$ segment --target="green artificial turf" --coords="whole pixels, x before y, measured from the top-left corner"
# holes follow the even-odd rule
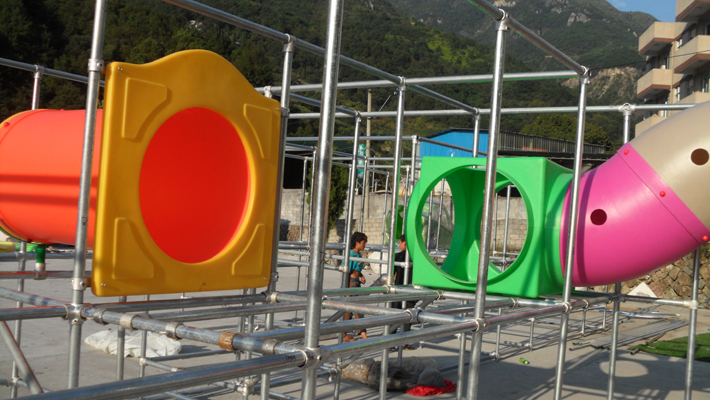
[[[630,347],[629,350],[639,349],[649,353],[685,358],[687,354],[687,350],[688,336],[667,341],[661,341]],[[710,333],[696,335],[695,360],[700,361],[710,362]]]

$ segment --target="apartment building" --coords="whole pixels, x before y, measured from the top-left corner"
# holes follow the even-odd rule
[[[639,37],[639,54],[646,56],[647,61],[644,74],[637,83],[637,97],[643,100],[645,104],[662,104],[695,103],[710,101],[710,0],[676,0],[676,23],[656,22]],[[636,137],[673,113],[662,111],[644,114],[644,120],[636,125]]]

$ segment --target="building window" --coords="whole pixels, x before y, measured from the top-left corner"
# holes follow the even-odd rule
[[[702,73],[701,89],[702,93],[710,93],[710,70]]]
[[[680,86],[675,88],[674,89],[675,103],[680,102],[681,99],[680,94]]]

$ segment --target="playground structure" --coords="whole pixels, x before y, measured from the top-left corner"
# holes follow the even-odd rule
[[[71,277],[73,296],[72,303],[59,302],[39,296],[27,294],[18,286],[18,291],[3,289],[0,294],[4,298],[41,307],[1,311],[2,320],[59,317],[65,317],[70,321],[71,331],[69,378],[70,391],[45,394],[36,397],[93,398],[104,398],[110,393],[118,398],[146,395],[193,386],[204,383],[206,379],[220,380],[262,374],[261,396],[266,399],[269,395],[269,372],[290,367],[302,367],[306,370],[302,395],[304,399],[315,399],[316,380],[321,369],[338,368],[339,359],[361,353],[363,348],[383,351],[383,358],[388,358],[388,347],[441,336],[450,336],[457,333],[474,332],[469,373],[467,398],[475,398],[481,359],[482,334],[485,328],[521,319],[521,314],[513,312],[497,318],[488,318],[485,313],[487,309],[508,307],[512,308],[524,306],[533,307],[534,311],[525,312],[524,318],[558,315],[562,315],[559,345],[559,356],[556,380],[555,394],[558,399],[562,389],[569,313],[614,300],[614,314],[613,335],[617,337],[619,302],[624,296],[620,295],[618,284],[614,294],[610,295],[572,299],[572,288],[574,281],[573,264],[572,260],[577,246],[578,218],[583,208],[580,201],[580,189],[586,182],[581,174],[584,119],[585,112],[591,109],[586,107],[586,88],[589,78],[589,71],[561,53],[500,10],[483,0],[475,2],[498,21],[498,42],[496,49],[492,106],[490,110],[481,110],[447,98],[418,85],[437,83],[485,80],[491,77],[472,77],[416,78],[404,79],[376,69],[339,55],[338,38],[342,16],[342,4],[336,0],[331,2],[327,45],[325,50],[300,41],[295,38],[243,20],[189,0],[175,0],[169,2],[267,36],[284,43],[284,80],[281,88],[263,88],[264,92],[281,93],[280,109],[278,113],[282,123],[272,123],[271,128],[281,126],[279,145],[273,144],[272,151],[278,151],[278,167],[268,173],[264,180],[274,183],[273,187],[261,189],[260,200],[271,198],[274,203],[265,205],[267,212],[275,210],[276,219],[279,214],[280,190],[276,189],[282,167],[280,163],[286,146],[285,121],[290,118],[313,118],[313,115],[291,115],[287,113],[289,101],[302,101],[320,105],[322,109],[320,135],[318,139],[316,170],[314,174],[313,217],[311,238],[308,243],[278,245],[278,229],[272,229],[273,247],[262,246],[260,270],[268,263],[273,267],[258,277],[269,283],[268,291],[263,294],[255,294],[254,289],[265,284],[248,283],[240,287],[228,282],[225,287],[252,290],[253,294],[216,298],[178,299],[171,301],[128,303],[124,300],[114,304],[104,304],[99,309],[83,302],[83,292],[86,288],[85,251],[90,242],[92,171],[96,172],[96,159],[93,155],[95,125],[100,125],[97,115],[92,112],[86,113],[86,126],[81,164],[81,182],[78,200],[77,232],[74,242],[76,247],[75,270],[70,274],[63,273],[53,274],[58,278]],[[564,265],[563,298],[554,302],[522,299],[501,299],[486,296],[488,283],[494,288],[494,282],[488,278],[490,261],[489,252],[481,252],[476,256],[478,265],[475,279],[469,279],[475,286],[475,294],[462,292],[434,290],[429,288],[387,287],[375,290],[339,289],[324,291],[323,282],[326,242],[326,231],[327,188],[330,182],[330,170],[332,165],[333,123],[335,117],[354,117],[356,122],[353,154],[350,158],[352,162],[349,197],[346,209],[348,214],[346,233],[351,231],[355,176],[356,172],[357,146],[360,140],[376,140],[359,136],[359,131],[362,118],[370,116],[389,116],[397,118],[393,164],[391,175],[392,194],[399,192],[404,124],[404,117],[411,115],[454,115],[464,113],[472,116],[477,131],[481,114],[491,113],[490,142],[486,160],[475,161],[486,168],[474,172],[483,188],[480,212],[483,228],[481,232],[479,248],[490,248],[492,225],[492,200],[498,190],[508,185],[508,180],[520,188],[525,184],[521,181],[517,183],[513,173],[507,171],[507,160],[500,160],[501,169],[497,165],[496,136],[499,130],[500,115],[507,111],[501,109],[501,87],[504,81],[503,68],[505,35],[509,29],[516,30],[559,59],[581,77],[579,107],[575,107],[538,110],[506,110],[509,112],[577,112],[579,124],[577,132],[577,150],[575,156],[575,167],[564,188],[568,190],[569,218],[567,223],[570,240],[559,244],[560,265]],[[167,377],[149,377],[88,387],[78,387],[78,370],[81,333],[81,323],[89,319],[102,323],[116,324],[125,329],[140,329],[146,331],[160,332],[170,337],[189,339],[205,343],[216,344],[227,351],[242,351],[259,353],[264,357],[242,361],[236,369],[234,362],[227,365],[217,365],[174,373]],[[266,304],[256,306],[234,307],[229,315],[252,317],[257,314],[266,314],[267,330],[273,327],[275,312],[306,310],[305,328],[288,332],[268,331],[257,334],[218,332],[189,327],[179,322],[186,316],[171,312],[170,320],[150,319],[127,312],[210,306],[226,304],[245,304],[261,302]],[[356,87],[367,87],[367,85],[397,86],[398,106],[396,113],[365,113],[342,109],[336,114],[335,95],[337,88]],[[293,53],[297,48],[321,55],[326,58],[322,103],[290,93],[299,90],[313,90],[306,85],[290,87],[290,65]],[[307,292],[290,293],[276,292],[276,281],[271,278],[277,266],[298,265],[295,261],[279,260],[276,254],[283,250],[299,247],[310,250],[309,273],[309,288]],[[355,328],[397,325],[408,322],[428,323],[432,326],[415,331],[384,336],[357,342],[325,346],[319,343],[320,334],[327,332],[341,332]],[[418,309],[405,312],[372,306],[364,306],[354,301],[324,301],[324,294],[331,296],[354,294],[368,294],[373,303],[424,299],[426,303],[443,298],[476,302],[472,305],[435,308],[433,312],[421,305]],[[98,0],[88,83],[87,110],[96,110],[101,68],[101,39],[105,12]],[[459,109],[439,111],[405,111],[404,100],[407,89],[433,97]],[[356,82],[345,84],[337,84],[337,74],[340,63],[371,73],[389,82]],[[341,311],[362,311],[375,317],[341,323],[329,321],[321,326],[321,312],[323,308]],[[132,261],[138,256],[121,246],[94,252],[94,265],[105,262],[115,267],[117,258],[124,257]],[[91,272],[91,288],[98,293],[123,296],[138,294],[148,294],[146,290],[153,290],[154,284],[147,285],[138,292],[111,292],[102,285],[109,278],[101,272],[100,267]],[[22,362],[22,357],[18,355],[15,359],[21,372],[22,382],[36,394],[42,391],[29,366]],[[215,250],[201,255],[199,260],[187,258],[179,260],[182,256],[171,253],[171,258],[186,264],[205,262],[227,251],[231,238]],[[697,297],[690,302],[666,300],[634,299],[641,301],[676,305],[691,309],[691,337],[694,337],[694,319],[697,312]],[[416,189],[418,208],[408,210],[407,221],[419,220],[422,200],[429,196],[430,188]],[[506,77],[514,79],[531,78],[556,78],[569,76],[570,72],[554,73],[529,73]],[[595,111],[623,111],[625,116],[625,141],[628,141],[631,106],[615,107],[601,107]],[[410,177],[404,180],[406,188],[415,180],[419,159],[411,156]],[[96,242],[100,241],[99,236],[121,231],[126,226],[114,225],[114,229],[102,228],[98,221]],[[392,201],[390,227],[390,232],[396,232],[396,220],[398,201]],[[609,391],[613,394],[615,349],[615,343],[612,347]],[[152,293],[174,293],[190,289],[169,285],[163,289],[157,288]],[[18,253],[10,256],[19,256],[22,270],[27,259],[27,245],[23,242]],[[672,106],[637,106],[636,109],[668,109],[679,110],[692,105]],[[108,74],[116,74],[124,68],[142,68],[114,62]],[[100,190],[98,210],[102,209],[102,193],[113,188],[104,182],[103,169]],[[552,292],[548,287],[535,293],[522,292],[510,295],[531,297]],[[697,289],[699,258],[696,252],[693,296],[697,296]],[[688,371],[686,382],[688,391],[692,386],[692,356],[689,356]],[[303,346],[284,343],[286,339],[306,336]],[[420,239],[415,223],[408,225],[408,235]],[[38,270],[30,276],[43,278],[51,275],[41,269],[38,259]],[[27,279],[27,274],[4,274],[5,279]],[[385,262],[389,277],[394,263],[390,254]],[[234,229],[240,230],[241,213],[232,220]],[[464,314],[474,312],[474,318],[458,318],[446,314]],[[396,235],[391,234],[385,249],[393,249]],[[696,246],[708,241],[703,236],[693,235]],[[465,353],[461,352],[459,383],[463,381],[463,358]],[[179,116],[181,108],[201,106],[199,104],[173,108],[172,113]],[[133,129],[140,131],[147,125],[140,120]],[[340,249],[349,249],[349,234],[343,246],[333,246]],[[106,152],[110,142],[104,136],[102,147]],[[146,273],[144,265],[129,273]],[[343,251],[344,265],[349,261],[349,252]],[[122,215],[112,214],[110,222],[121,219]],[[135,207],[136,201],[134,193],[131,203],[126,208]],[[426,171],[426,159],[422,165],[422,180]],[[462,347],[466,346],[466,335],[461,335]],[[386,390],[382,387],[379,394],[383,399],[386,395]],[[386,362],[381,370],[384,377],[387,373]],[[414,145],[423,138],[411,137]],[[418,249],[428,250],[428,246],[419,244]],[[183,274],[175,264],[176,276]],[[497,171],[502,173],[504,179],[498,180]],[[565,237],[564,230],[560,228],[559,237]],[[472,152],[476,156],[478,146],[474,145]],[[38,96],[33,101],[33,109],[37,106]],[[17,345],[13,354],[22,353]],[[160,251],[166,252],[167,247],[158,246]],[[465,218],[466,224],[477,225],[473,222]],[[131,172],[134,176],[143,172],[139,170]],[[688,349],[695,348],[690,339]],[[115,243],[115,240],[105,240],[106,244]],[[147,230],[153,238],[153,231],[147,226]],[[152,99],[161,99],[158,92]],[[518,266],[513,265],[510,269],[512,273]],[[268,232],[262,232],[263,237],[269,237]],[[25,234],[25,239],[37,239]],[[240,167],[227,166],[235,171]],[[110,120],[109,111],[104,117]],[[680,254],[690,249],[684,247]],[[111,258],[110,262],[99,257]],[[109,86],[107,96],[113,90]],[[461,213],[456,212],[457,217],[462,218]],[[268,219],[271,213],[261,217]],[[566,211],[561,213],[562,217],[566,217]],[[102,210],[97,216],[103,217]],[[103,153],[102,158],[111,153]],[[377,169],[385,169],[380,164]],[[134,179],[132,184],[138,189]],[[659,265],[666,260],[658,260]],[[279,226],[272,222],[271,227]],[[339,388],[336,383],[336,396]],[[366,159],[364,169],[368,168]],[[234,258],[235,254],[225,256]],[[437,290],[447,286],[435,287]],[[630,150],[626,146],[622,151]],[[611,282],[618,282],[615,277]],[[144,146],[150,147],[147,141]],[[159,192],[156,196],[165,195]],[[146,241],[144,236],[141,245]],[[255,147],[247,145],[247,149]],[[467,160],[468,166],[473,164]],[[222,238],[230,235],[222,234]],[[327,365],[335,362],[334,366]]]

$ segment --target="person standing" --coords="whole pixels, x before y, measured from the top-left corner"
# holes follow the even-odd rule
[[[361,284],[365,284],[366,280],[362,272],[365,262],[352,260],[353,257],[359,258],[367,243],[367,237],[364,233],[358,232],[354,232],[351,238],[350,245],[350,255],[351,259],[348,266],[349,282],[348,287],[361,287]],[[345,333],[343,335],[343,341],[348,342],[356,340],[355,338]],[[361,330],[356,333],[364,339],[367,339],[367,334],[366,330]],[[353,317],[353,313],[346,313],[344,317],[345,320],[349,320]],[[354,318],[358,319],[363,317],[363,314],[355,313]]]

